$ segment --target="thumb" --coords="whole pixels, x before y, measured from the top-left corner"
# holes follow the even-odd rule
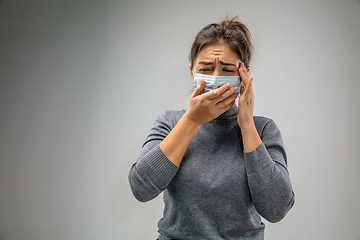
[[[205,83],[203,79],[201,79],[200,82],[201,83],[197,86],[192,95],[192,99],[193,98],[200,95],[203,89],[204,89]]]

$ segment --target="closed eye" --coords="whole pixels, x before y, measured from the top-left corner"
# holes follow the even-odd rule
[[[211,71],[211,69],[209,68],[202,68],[198,70],[201,72],[207,71]]]
[[[234,72],[234,70],[227,69],[223,69],[224,72]]]

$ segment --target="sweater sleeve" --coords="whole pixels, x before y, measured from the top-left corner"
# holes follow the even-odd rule
[[[292,207],[294,203],[294,193],[291,184],[289,174],[287,170],[287,162],[286,155],[281,136],[280,131],[276,125],[271,119],[264,125],[263,129],[258,130],[263,143],[250,153],[244,153],[245,163],[249,188],[254,205],[258,213],[269,222],[277,222],[284,218],[287,213]]]
[[[168,159],[159,146],[159,143],[166,137],[175,124],[168,120],[169,113],[166,112],[159,116],[153,125],[139,154],[129,172],[128,178],[131,190],[136,199],[142,202],[145,202],[153,199],[157,196],[164,190],[174,177],[179,168]]]

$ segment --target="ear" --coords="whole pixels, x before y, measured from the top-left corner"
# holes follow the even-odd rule
[[[190,63],[189,62],[189,66],[191,73],[192,73],[192,64]],[[194,75],[192,74],[192,83],[194,84]]]

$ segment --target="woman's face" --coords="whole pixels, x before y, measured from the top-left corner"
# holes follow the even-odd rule
[[[190,69],[192,69],[193,74],[197,73],[216,76],[238,76],[238,69],[241,63],[239,57],[231,48],[226,45],[210,45],[205,47],[201,50],[197,56],[194,61],[194,65],[189,64]]]

